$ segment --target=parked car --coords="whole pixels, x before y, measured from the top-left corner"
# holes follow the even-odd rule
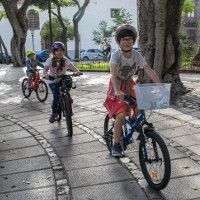
[[[97,49],[88,49],[86,50],[82,50],[81,53],[81,60],[88,61],[88,60],[101,59],[101,60],[104,59],[105,55],[103,54],[101,50]]]

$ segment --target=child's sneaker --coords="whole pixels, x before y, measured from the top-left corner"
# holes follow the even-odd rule
[[[117,157],[123,156],[122,155],[122,149],[120,144],[114,143],[113,147],[112,148],[112,156]]]
[[[57,118],[57,114],[56,113],[52,113],[49,119],[50,124],[51,123],[54,123],[55,122]]]

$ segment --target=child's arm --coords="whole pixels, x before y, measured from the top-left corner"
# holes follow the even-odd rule
[[[161,82],[158,76],[155,72],[156,71],[154,71],[149,67],[151,66],[145,65],[144,68],[144,73],[155,83],[161,83]]]
[[[115,93],[115,94],[119,100],[123,101],[124,99],[124,95],[122,91],[120,89],[120,85],[118,83],[117,76],[118,72],[117,69],[117,65],[115,64],[111,64],[110,68],[111,70],[111,79],[112,83]]]
[[[64,74],[66,71],[68,67],[70,70],[71,70],[75,72],[76,72],[77,75],[81,75],[81,72],[79,70],[73,63],[69,62],[68,64],[67,62],[67,68],[65,68],[64,69]]]
[[[31,61],[26,61],[26,65],[27,71],[32,70],[32,66],[30,62]]]
[[[116,95],[120,93],[120,88],[117,83],[117,65],[115,64],[111,64],[110,66],[111,78],[113,87]]]

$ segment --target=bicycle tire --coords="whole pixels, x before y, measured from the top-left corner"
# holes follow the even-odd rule
[[[36,93],[37,99],[41,102],[43,102],[47,99],[48,95],[48,87],[45,81],[41,80],[40,79],[39,84],[36,89]],[[40,94],[41,93],[40,88],[42,85],[42,89],[45,90],[41,92],[44,93],[44,97],[41,97]]]
[[[28,78],[24,78],[22,82],[22,86],[21,84],[22,88],[22,92],[25,98],[27,98],[31,95],[31,91],[29,90],[27,86],[28,84]]]
[[[72,108],[71,101],[71,97],[69,93],[66,93],[63,98],[64,98],[63,101],[63,105],[65,114],[65,118],[68,134],[68,136],[72,137],[73,136],[73,132],[72,119]]]
[[[58,116],[57,121],[60,122],[62,118],[62,110],[61,103],[59,101],[57,112]]]
[[[142,172],[146,180],[150,186],[156,190],[161,190],[165,188],[169,182],[171,174],[171,164],[170,157],[167,146],[166,145],[163,139],[153,130],[154,131],[147,131],[145,132],[146,138],[147,140],[151,140],[151,144],[152,143],[158,147],[158,144],[160,149],[156,148],[156,149],[158,153],[162,153],[163,157],[163,159],[160,166],[164,163],[164,173],[163,178],[159,181],[161,182],[155,182],[153,179],[158,177],[157,172],[153,171],[152,171],[151,175],[152,173],[153,178],[151,176],[147,168],[147,163],[153,163],[155,160],[155,158],[151,159],[145,160],[146,159],[144,155],[145,154],[144,149],[146,149],[148,155],[149,153],[150,155],[150,150],[147,150],[147,142],[142,140],[141,141],[139,145],[139,159]],[[156,153],[155,149],[153,152],[154,152],[153,156],[155,156],[155,151]],[[154,168],[150,167],[150,171],[151,170]]]
[[[106,145],[107,147],[110,152],[112,151],[113,141],[113,131],[109,132],[107,131],[110,129],[109,124],[110,119],[108,114],[107,114],[104,120],[104,135],[103,137],[106,143]]]

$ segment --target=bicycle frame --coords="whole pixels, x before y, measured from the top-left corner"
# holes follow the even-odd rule
[[[142,110],[141,109],[139,116],[138,115],[134,123],[130,120],[130,117],[129,120],[125,119],[125,123],[123,124],[128,124],[131,128],[130,132],[124,136],[127,136],[125,137],[126,141],[129,141],[132,137],[137,128],[141,123],[141,122],[145,121],[145,112]]]
[[[40,76],[39,71],[36,71],[36,75],[33,77],[32,78],[30,83],[32,87],[32,90],[36,90],[37,86],[39,85],[39,81],[41,80]]]
[[[128,124],[131,128],[129,132],[128,131],[126,126],[125,130],[125,134],[124,137],[126,144],[127,144],[131,143],[129,142],[136,130],[139,125],[141,125],[145,124],[150,125],[147,121],[146,123],[145,113],[144,110],[141,110],[139,115],[137,117],[135,121],[134,120],[134,124],[131,120],[129,116],[129,119],[126,119],[125,117],[124,125]],[[113,127],[108,130],[108,132],[111,132],[113,130],[114,126],[113,124]]]

